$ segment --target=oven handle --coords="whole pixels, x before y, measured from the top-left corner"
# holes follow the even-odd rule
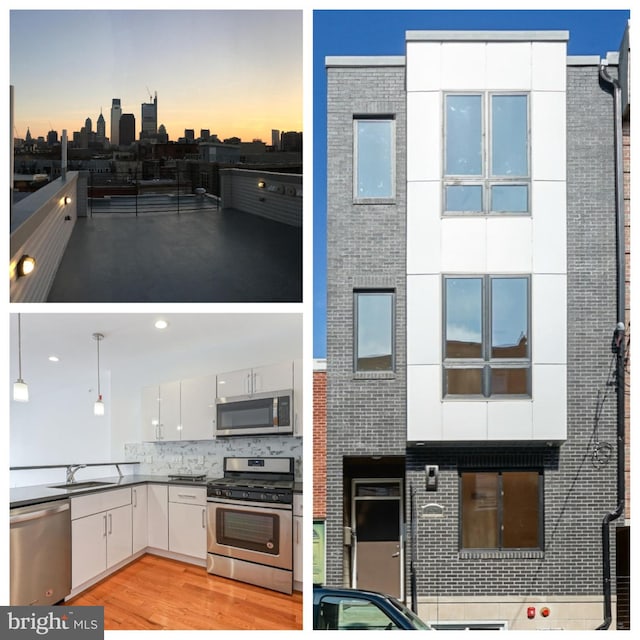
[[[229,507],[235,506],[241,508],[245,508],[259,509],[266,512],[269,511],[292,511],[292,505],[284,503],[275,503],[255,502],[243,500],[227,500],[214,497],[207,498],[207,502],[211,504],[220,504]]]

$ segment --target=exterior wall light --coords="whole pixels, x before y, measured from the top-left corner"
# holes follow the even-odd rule
[[[69,196],[65,196],[63,200],[63,202],[66,206],[67,205],[71,203],[71,197]]]
[[[266,182],[263,180],[259,180],[258,183],[258,188],[260,188],[262,189],[266,187]]]
[[[18,277],[25,276],[29,274],[35,269],[36,259],[26,254],[24,254],[19,260],[16,268]]]

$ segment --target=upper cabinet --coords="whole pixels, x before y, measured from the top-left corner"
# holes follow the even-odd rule
[[[297,436],[302,436],[302,360],[290,361],[235,371],[223,374],[204,376],[150,386],[143,388],[141,397],[142,441],[206,440],[215,437],[216,397],[249,396],[258,394],[293,390],[293,433]]]
[[[182,427],[180,440],[194,440],[209,439],[214,437],[215,418],[216,410],[215,406],[216,384],[216,375],[188,379],[181,382],[181,423]]]
[[[217,375],[217,397],[223,397],[242,396],[294,389],[294,370],[292,361],[239,370]]]

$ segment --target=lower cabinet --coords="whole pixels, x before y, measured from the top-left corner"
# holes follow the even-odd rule
[[[293,503],[293,574],[294,588],[302,591],[303,571],[303,519],[302,494],[294,494]]]
[[[197,487],[169,486],[169,551],[206,560],[206,528],[207,524],[206,511],[206,487]]]
[[[147,498],[148,528],[148,546],[159,549],[168,550],[168,485],[154,484],[148,484],[147,488],[148,492]]]
[[[135,554],[148,546],[148,488],[146,484],[133,486],[131,490],[132,494],[132,553]]]
[[[132,532],[131,489],[121,489],[72,499],[72,589],[97,576],[106,570],[132,555]]]

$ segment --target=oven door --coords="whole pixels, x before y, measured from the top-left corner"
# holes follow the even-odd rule
[[[207,547],[208,552],[214,554],[284,569],[291,570],[293,562],[292,543],[292,511],[290,505],[282,505],[282,507],[266,506],[262,503],[255,503],[209,500],[208,505]]]

